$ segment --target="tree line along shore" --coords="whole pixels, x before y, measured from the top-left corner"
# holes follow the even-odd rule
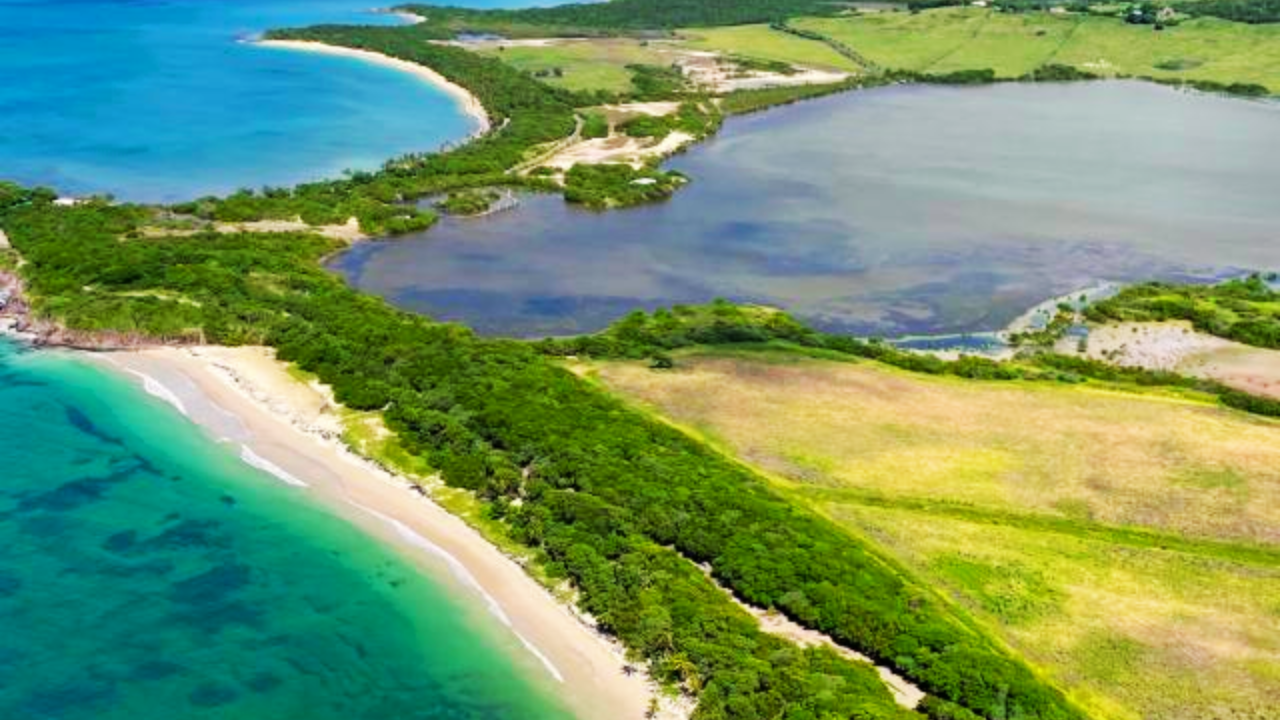
[[[476,494],[489,518],[535,553],[548,576],[572,581],[584,609],[651,669],[654,678],[697,699],[696,718],[1067,718],[1085,716],[1061,691],[997,642],[969,625],[923,586],[882,559],[873,546],[777,495],[760,477],[566,371],[558,360],[566,354],[646,356],[661,366],[666,350],[689,343],[784,341],[815,350],[856,354],[922,371],[973,377],[1031,376],[1053,381],[1179,384],[1250,411],[1276,414],[1272,407],[1196,381],[1050,356],[1015,366],[968,358],[950,364],[886,350],[883,345],[814,334],[777,313],[760,314],[718,306],[684,319],[671,315],[629,320],[600,337],[538,344],[480,338],[464,327],[432,322],[353,291],[320,267],[320,260],[344,245],[311,232],[193,232],[152,237],[146,231],[162,220],[238,222],[299,219],[310,225],[341,225],[354,216],[367,234],[396,234],[428,227],[435,216],[405,203],[413,197],[468,188],[519,185],[550,190],[546,178],[508,173],[538,147],[575,133],[580,109],[625,99],[678,100],[711,132],[717,114],[659,69],[643,70],[643,89],[627,98],[555,88],[494,59],[430,40],[445,32],[431,8],[411,7],[425,22],[404,28],[322,27],[268,33],[270,39],[321,42],[374,52],[429,67],[478,97],[494,127],[457,150],[394,159],[380,170],[333,181],[212,198],[160,208],[91,200],[67,206],[49,191],[0,184],[0,223],[14,249],[5,253],[6,272],[21,277],[34,315],[90,343],[110,333],[142,342],[265,345],[334,389],[336,400],[355,410],[380,411],[404,448],[436,470],[447,484]],[[631,0],[598,5],[494,14],[506,23],[545,31],[551,18],[612,30],[773,21],[779,13],[813,11],[816,3],[672,0],[642,5],[669,13],[662,21],[630,15]],[[766,633],[716,586],[717,582],[751,605],[772,609],[888,666],[928,693],[916,710],[899,707],[871,668],[821,648],[802,648]],[[746,91],[725,100],[742,110],[860,85],[920,79],[918,75],[885,73],[829,88]],[[640,176],[613,170],[565,174],[568,191],[609,201]]]

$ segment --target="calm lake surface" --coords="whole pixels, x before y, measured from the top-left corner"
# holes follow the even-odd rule
[[[479,219],[448,219],[420,236],[358,246],[333,263],[350,281],[401,306],[496,334],[535,336],[592,331],[633,308],[707,301],[717,296],[779,305],[829,330],[888,334],[978,331],[999,328],[1036,302],[1104,280],[1199,277],[1280,266],[1280,105],[1187,93],[1139,82],[1059,85],[1013,84],[975,88],[895,87],[852,93],[729,121],[721,135],[670,163],[693,177],[693,184],[664,204],[598,214],[572,208],[553,196],[528,197],[519,209]]]
[[[367,12],[378,3],[359,0],[0,0],[0,179],[53,186],[66,195],[105,192],[130,200],[171,201],[269,184],[279,185],[336,176],[346,168],[372,169],[394,155],[432,149],[470,133],[473,124],[445,94],[407,74],[354,60],[263,48],[239,42],[266,29],[329,22],[380,24],[401,22],[393,17]],[[521,3],[472,0],[472,6],[507,6]]]
[[[96,363],[63,352],[28,352],[0,337],[0,548],[0,718],[32,720],[349,720],[366,719],[569,720],[536,677],[541,666],[474,601],[425,577],[417,566],[307,499],[304,493],[246,465],[225,445],[216,444],[172,409]]]

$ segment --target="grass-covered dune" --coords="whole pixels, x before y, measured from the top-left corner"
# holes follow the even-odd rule
[[[839,524],[851,537],[871,541],[962,608],[979,626],[997,635],[1061,684],[1094,718],[1264,718],[1280,690],[1280,622],[1280,425],[1162,390],[962,379],[905,372],[873,362],[821,359],[783,350],[690,349],[673,355],[675,369],[653,370],[648,362],[608,361],[579,366],[603,385],[764,473],[798,507],[811,508]]]

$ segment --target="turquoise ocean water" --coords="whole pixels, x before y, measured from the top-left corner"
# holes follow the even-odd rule
[[[309,501],[305,494],[243,464],[227,447],[216,444],[171,409],[97,363],[65,353],[26,351],[0,338],[0,641],[0,718],[30,720],[131,720],[203,718],[298,720],[413,719],[546,720],[567,718],[537,676],[537,662],[501,633],[479,604],[436,583],[399,555]]]
[[[236,42],[270,28],[328,22],[393,23],[395,18],[366,11],[377,3],[365,0],[0,0],[0,179],[53,185],[66,194],[108,192],[129,200],[176,200],[268,184],[278,185],[335,176],[346,168],[371,169],[393,155],[434,149],[471,131],[472,123],[443,93],[404,73],[345,58],[320,57]],[[472,5],[520,4],[473,0]]]

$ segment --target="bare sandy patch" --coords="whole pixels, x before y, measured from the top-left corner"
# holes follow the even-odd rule
[[[1157,370],[1167,370],[1215,380],[1235,388],[1258,395],[1280,398],[1280,351],[1253,347],[1196,331],[1188,321],[1168,322],[1136,322],[1109,324],[1091,329],[1087,344],[1086,356],[1122,365]]]
[[[598,164],[609,163],[626,164],[638,169],[651,161],[669,156],[695,140],[692,134],[677,131],[669,134],[659,141],[649,138],[636,138],[618,135],[602,138],[584,140],[568,145],[540,163],[541,165],[561,170],[567,170],[577,164]]]

